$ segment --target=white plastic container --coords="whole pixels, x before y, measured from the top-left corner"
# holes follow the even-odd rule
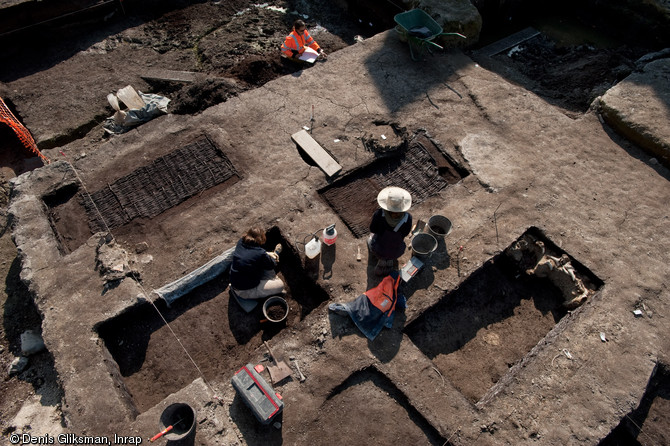
[[[336,242],[337,236],[337,232],[335,228],[335,224],[334,224],[325,228],[323,232],[323,241],[327,246],[331,246],[332,245]]]
[[[313,237],[305,246],[305,254],[309,259],[313,259],[320,254],[321,248],[321,241],[317,237]]]

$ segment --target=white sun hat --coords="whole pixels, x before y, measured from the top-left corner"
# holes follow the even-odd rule
[[[399,187],[391,186],[383,189],[378,195],[377,200],[380,207],[385,210],[392,212],[404,212],[410,209],[412,200],[409,192]]]

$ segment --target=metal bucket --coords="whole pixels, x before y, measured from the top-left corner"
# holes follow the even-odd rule
[[[160,429],[161,431],[172,425],[171,430],[165,434],[165,438],[170,441],[180,440],[188,436],[195,430],[196,422],[196,412],[190,405],[183,403],[173,403],[164,410],[160,418]]]
[[[428,258],[434,252],[438,245],[438,243],[435,237],[428,233],[419,233],[412,238],[411,244],[413,255],[420,258]]]
[[[430,217],[424,229],[424,232],[430,234],[438,240],[445,237],[451,232],[452,228],[452,222],[447,218],[443,216],[439,215],[435,215]]]
[[[271,322],[278,323],[283,321],[287,318],[289,311],[289,306],[286,300],[279,296],[272,296],[265,301],[263,305],[263,313],[266,319]],[[283,307],[285,310],[281,316],[277,317],[276,315],[270,316],[269,311],[270,307],[275,307],[273,306]]]

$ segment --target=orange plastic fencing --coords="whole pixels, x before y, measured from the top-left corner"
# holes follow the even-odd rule
[[[0,122],[3,122],[10,126],[24,146],[39,157],[45,164],[49,164],[50,160],[39,151],[35,142],[29,131],[25,127],[24,125],[19,122],[0,97]]]

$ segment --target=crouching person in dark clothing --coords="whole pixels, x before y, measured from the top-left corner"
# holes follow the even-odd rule
[[[262,247],[266,242],[265,231],[259,227],[252,227],[238,242],[234,251],[230,274],[230,282],[232,290],[239,297],[243,299],[260,299],[277,294],[281,294],[284,288],[284,282],[275,274],[275,267],[278,262],[281,245],[277,245],[274,251],[270,252],[265,251]]]

